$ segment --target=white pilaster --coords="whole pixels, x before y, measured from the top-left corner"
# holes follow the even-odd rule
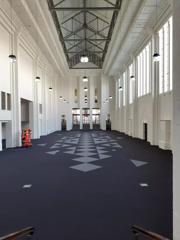
[[[179,188],[180,178],[180,127],[180,68],[179,64],[180,60],[180,45],[179,47],[180,39],[180,26],[179,22],[180,16],[180,1],[178,0],[174,0],[173,3],[174,3],[173,10],[173,23],[174,21],[173,28],[173,92],[174,90],[173,99],[173,202],[173,235],[173,239],[175,240],[179,240],[180,238],[180,192]]]
[[[18,70],[18,35],[14,35],[13,37],[12,35],[12,41],[14,41],[14,48],[15,54],[17,57],[17,62],[15,63],[11,63],[10,68],[11,89],[11,105],[12,111],[11,109],[12,117],[12,147],[21,146],[22,142],[21,137],[21,109],[20,96],[19,89]]]

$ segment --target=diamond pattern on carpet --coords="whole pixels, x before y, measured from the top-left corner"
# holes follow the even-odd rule
[[[100,160],[98,158],[88,157],[78,157],[80,158],[76,158],[72,159],[72,160],[86,163],[95,161]]]
[[[84,164],[74,165],[76,166],[71,166],[70,168],[84,172],[88,172],[94,170],[96,170],[101,168],[103,167],[92,164],[86,163],[82,163]]]

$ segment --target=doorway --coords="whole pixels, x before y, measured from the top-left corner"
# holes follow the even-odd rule
[[[72,110],[72,118],[73,126],[73,130],[79,130],[80,128],[80,109],[75,108],[73,109]]]
[[[2,122],[2,150],[6,149],[7,147],[7,143],[6,134],[7,136],[6,129],[6,123],[4,122]]]
[[[148,141],[148,124],[147,123],[143,123],[143,136],[145,137],[143,137],[145,141]]]
[[[92,117],[93,129],[98,130],[100,129],[100,109],[99,108],[96,108],[92,109]]]
[[[86,108],[82,109],[82,117],[83,129],[88,130],[90,129],[90,109]]]
[[[66,129],[67,131],[67,126],[66,119],[65,115],[62,115],[61,124],[61,129],[65,131]]]

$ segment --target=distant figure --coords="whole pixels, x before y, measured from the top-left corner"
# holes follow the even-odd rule
[[[66,120],[64,119],[63,118],[61,122],[62,130],[66,130]]]
[[[111,131],[111,124],[110,115],[108,113],[108,117],[106,121],[106,131]]]

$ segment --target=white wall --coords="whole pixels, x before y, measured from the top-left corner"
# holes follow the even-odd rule
[[[13,24],[11,27],[10,14],[10,6],[7,1],[1,1],[0,4],[0,51],[0,92],[3,91],[11,94],[11,110],[2,110],[0,104],[0,122],[7,121],[8,128],[7,135],[8,136],[7,143],[8,147],[21,146],[21,132],[22,128],[21,124],[21,120],[24,120],[23,109],[21,109],[21,98],[30,101],[29,108],[30,113],[29,120],[29,125],[32,130],[32,137],[35,138],[40,138],[39,137],[60,129],[58,122],[58,94],[60,86],[60,79],[62,72],[57,66],[49,62],[47,56],[40,50],[41,43],[39,39],[38,46],[36,41],[21,20],[13,10]],[[13,52],[17,57],[17,63],[9,63],[8,55],[12,53],[12,47],[13,45]],[[38,84],[35,80],[36,75],[40,77],[40,81]],[[39,111],[39,104],[42,104],[42,115]],[[53,88],[53,92],[49,92],[49,87]],[[0,142],[2,138],[2,131],[0,131]],[[0,150],[2,147],[0,143]]]
[[[179,44],[180,40],[180,27],[179,23],[180,13],[180,1],[178,0],[174,0],[173,3],[174,3],[173,12],[174,23],[173,44],[173,81],[174,88],[173,95],[173,233],[174,231],[173,238],[175,240],[179,240],[180,238],[180,190],[179,186],[180,180],[180,125],[180,80],[179,82],[180,70],[179,64],[180,60],[180,48]]]
[[[101,71],[99,70],[95,70],[87,69],[85,70],[78,69],[74,70],[70,70],[68,74],[64,77],[61,80],[61,88],[58,94],[63,97],[66,101],[67,99],[68,103],[63,102],[63,100],[59,100],[59,103],[58,108],[59,110],[58,115],[60,120],[63,114],[64,115],[66,116],[67,124],[67,130],[71,130],[72,128],[72,108],[79,108],[82,113],[82,108],[90,108],[91,111],[93,107],[94,108],[100,108],[101,106]],[[85,96],[84,87],[88,87],[88,92],[86,93],[88,97],[88,102],[87,105],[84,101],[84,94]],[[98,103],[95,103],[95,88],[99,89],[98,90]],[[76,88],[78,92],[77,103],[75,103],[75,90]],[[88,82],[86,83],[83,82],[83,77],[85,76],[89,77],[88,78]],[[82,127],[82,117],[81,115],[80,124],[81,129]],[[90,125],[92,129],[92,119],[90,119]]]
[[[135,55],[128,62],[133,63],[135,71],[135,79],[133,91],[133,103],[129,104],[129,84],[131,80],[128,76],[126,79],[126,102],[125,106],[118,106],[117,96],[118,94],[118,90],[117,88],[119,76],[114,76],[114,84],[111,84],[112,92],[116,93],[115,96],[115,100],[111,102],[110,109],[112,109],[115,117],[111,120],[113,120],[113,129],[118,131],[123,132],[128,135],[142,139],[144,139],[144,133],[143,124],[146,123],[148,124],[148,142],[153,145],[157,145],[163,149],[172,149],[172,111],[173,107],[172,102],[172,92],[168,92],[164,94],[159,94],[159,72],[158,63],[154,63],[151,57],[151,65],[152,65],[150,74],[151,90],[149,94],[139,97],[138,96],[138,83],[137,56],[142,48],[140,48],[139,51],[137,50]],[[124,66],[124,71],[128,71],[128,64]],[[153,39],[154,39],[153,35],[149,39],[152,43],[153,47]],[[154,51],[152,47],[151,52],[152,57]],[[146,41],[141,45],[146,45]]]

